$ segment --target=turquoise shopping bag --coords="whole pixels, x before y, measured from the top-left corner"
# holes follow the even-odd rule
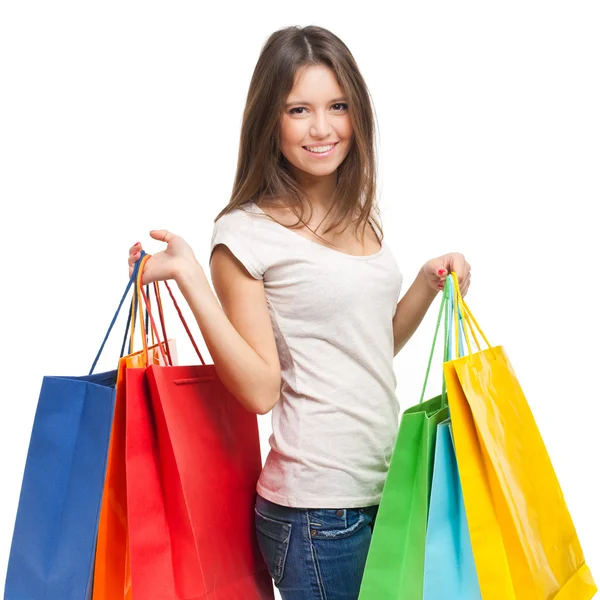
[[[451,429],[449,420],[438,424],[430,507],[426,540],[424,586],[423,600],[481,600],[481,596],[471,544]]]
[[[424,383],[419,403],[403,412],[396,442],[384,488],[362,579],[359,600],[422,600],[423,593],[426,534],[438,424],[447,420],[449,415],[445,385],[442,386],[442,394],[424,402],[425,394],[440,326],[445,313],[444,360],[451,359],[450,328],[448,324],[452,322],[452,302],[449,295],[450,278],[447,278],[438,318]]]
[[[423,600],[482,600],[471,544],[452,434],[451,418],[440,423],[437,428],[432,485],[425,548],[425,563]],[[458,355],[464,356],[464,332],[460,324],[458,330]],[[447,281],[450,298],[454,299],[454,286],[451,276]],[[452,323],[447,323],[447,343],[452,344]],[[463,323],[460,308],[454,304],[452,313],[456,312],[459,323]]]

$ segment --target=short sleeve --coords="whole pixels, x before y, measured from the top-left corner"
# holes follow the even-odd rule
[[[253,228],[251,223],[247,222],[247,217],[238,213],[234,209],[231,213],[227,213],[215,222],[211,241],[209,263],[214,249],[219,244],[225,244],[233,254],[242,264],[253,278],[262,280],[265,272],[265,268],[256,251],[257,245],[255,240],[253,244],[252,236]]]

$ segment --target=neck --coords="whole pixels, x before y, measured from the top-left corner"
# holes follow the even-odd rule
[[[293,175],[298,182],[302,187],[307,195],[312,205],[315,212],[325,215],[332,205],[337,183],[337,171],[325,176],[317,176],[295,169]]]

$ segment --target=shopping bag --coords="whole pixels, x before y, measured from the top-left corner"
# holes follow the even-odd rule
[[[137,312],[139,306],[137,296],[134,292],[128,322],[131,326],[129,346],[129,354],[120,358],[117,377],[115,409],[109,447],[108,460],[98,531],[93,583],[93,600],[131,600],[132,596],[129,549],[125,465],[126,459],[125,455],[126,447],[125,433],[126,405],[125,369],[146,367],[144,350],[132,352]],[[151,364],[164,364],[157,343],[148,348],[148,359]],[[164,339],[168,339],[164,327],[164,319],[158,285],[154,284],[154,288],[163,331]],[[170,339],[166,344],[167,355],[171,357],[176,356],[175,340]],[[148,321],[146,318],[146,339]]]
[[[247,600],[274,599],[272,582],[259,549],[254,530],[255,486],[262,467],[256,415],[249,412],[232,396],[219,379],[214,366],[205,363],[175,301],[176,308],[201,362],[195,366],[166,366],[151,365],[144,369],[126,369],[127,412],[126,421],[126,469],[133,600],[171,600],[175,598],[205,598],[213,600]],[[143,257],[137,287],[145,302],[146,297],[139,283],[143,269]],[[154,327],[154,319],[149,309],[150,324]]]
[[[423,590],[425,544],[437,425],[448,419],[449,415],[444,389],[440,395],[423,403],[427,382],[443,311],[446,311],[446,323],[450,308],[448,291],[445,287],[438,317],[435,334],[420,402],[402,413],[399,430],[384,487],[360,588],[359,600],[422,600]],[[443,358],[447,358],[449,347],[446,333]]]
[[[472,353],[468,336],[469,350],[467,356],[444,363],[457,460],[476,567],[483,600],[588,600],[598,591],[587,565],[557,478],[534,418],[508,357],[501,346],[491,347],[458,291],[458,299],[467,327],[479,350]],[[481,351],[475,330],[480,334],[488,347]]]
[[[472,550],[454,447],[451,424],[452,416],[451,412],[450,419],[439,424],[437,430],[433,475],[426,538],[423,600],[481,600],[481,595]],[[446,286],[453,305],[450,319],[447,324],[447,344],[452,344],[453,320],[456,324],[455,332],[458,343],[456,356],[464,356],[464,333],[460,308],[455,303],[453,277],[447,277]]]
[[[106,467],[108,445],[113,416],[117,370],[97,374],[93,372],[129,290],[137,275],[138,268],[135,268],[88,376],[47,376],[43,378],[31,435],[14,530],[5,585],[5,600],[81,600],[90,596],[99,513]]]
[[[423,600],[482,600],[474,561],[463,498],[456,460],[450,424],[451,419],[438,424],[432,486],[426,540]]]

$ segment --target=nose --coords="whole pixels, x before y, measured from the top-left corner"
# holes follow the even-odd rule
[[[331,130],[331,125],[324,111],[315,111],[314,116],[311,123],[310,132],[311,135],[317,138],[326,137],[330,134]]]

